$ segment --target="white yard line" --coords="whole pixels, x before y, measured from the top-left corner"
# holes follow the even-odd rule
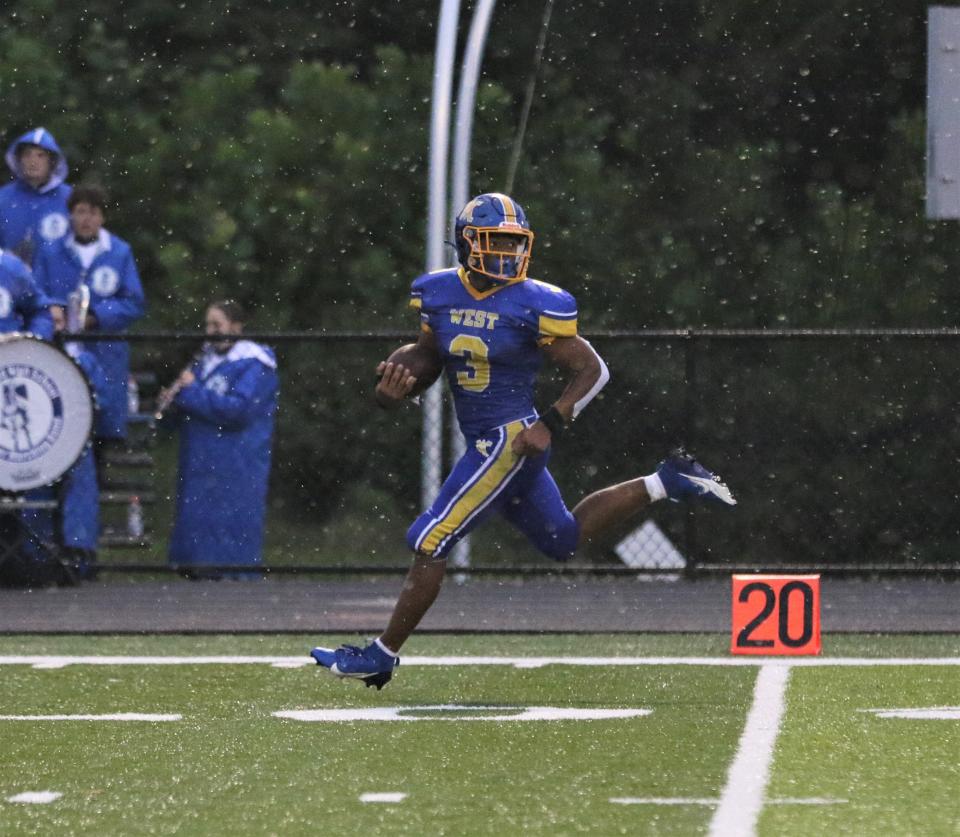
[[[554,665],[565,665],[595,667],[648,666],[672,665],[683,666],[757,667],[772,664],[788,664],[793,667],[935,666],[960,666],[960,657],[876,658],[818,657],[789,659],[765,657],[571,657],[559,656],[541,657],[461,655],[457,656],[402,656],[404,669],[414,666],[507,666],[522,669],[531,669]],[[158,656],[110,655],[0,655],[0,665],[27,665],[39,669],[58,669],[73,665],[241,665],[252,664],[286,668],[317,665],[306,653],[300,656]]]
[[[605,720],[629,719],[651,715],[653,710],[644,708],[626,709],[578,708],[539,706],[476,706],[447,704],[442,705],[405,706],[334,709],[285,710],[272,713],[275,717],[305,722],[401,721],[405,722],[436,721],[468,722],[485,721],[504,722],[508,721]]]
[[[790,672],[790,663],[769,663],[761,667],[757,676],[753,703],[749,712],[736,756],[730,768],[725,788],[711,822],[709,834],[713,837],[752,837],[756,832],[756,824],[762,809],[776,740],[785,708],[785,694]]]
[[[181,714],[118,713],[110,714],[61,714],[39,715],[0,715],[0,721],[113,721],[170,722],[182,720]]]

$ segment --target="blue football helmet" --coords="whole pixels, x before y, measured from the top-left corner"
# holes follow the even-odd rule
[[[526,278],[534,237],[522,207],[508,196],[500,193],[484,193],[470,200],[457,216],[455,226],[455,241],[459,263],[467,270],[487,276],[496,281],[508,283],[521,281]]]

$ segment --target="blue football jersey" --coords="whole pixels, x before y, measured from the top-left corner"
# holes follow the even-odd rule
[[[533,278],[480,291],[471,287],[464,268],[452,268],[422,275],[413,282],[410,305],[420,311],[422,328],[433,332],[443,361],[448,383],[453,394],[460,427],[466,438],[475,438],[490,430],[534,413],[534,387],[541,360],[540,347],[559,337],[571,337],[577,335],[577,308],[575,298],[564,290]]]

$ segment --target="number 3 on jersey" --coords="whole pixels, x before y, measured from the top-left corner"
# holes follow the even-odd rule
[[[457,372],[457,384],[464,389],[475,392],[480,392],[486,389],[490,381],[490,367],[488,359],[488,347],[479,337],[468,335],[458,335],[449,344],[449,354],[462,357],[470,370]]]

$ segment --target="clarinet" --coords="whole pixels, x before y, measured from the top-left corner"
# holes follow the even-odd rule
[[[162,390],[156,401],[154,416],[154,421],[160,421],[174,401],[177,395],[184,386],[180,382],[180,378],[184,372],[189,371],[194,364],[202,358],[206,351],[206,347],[201,347],[191,358],[189,362],[184,366],[177,378],[170,386]]]

